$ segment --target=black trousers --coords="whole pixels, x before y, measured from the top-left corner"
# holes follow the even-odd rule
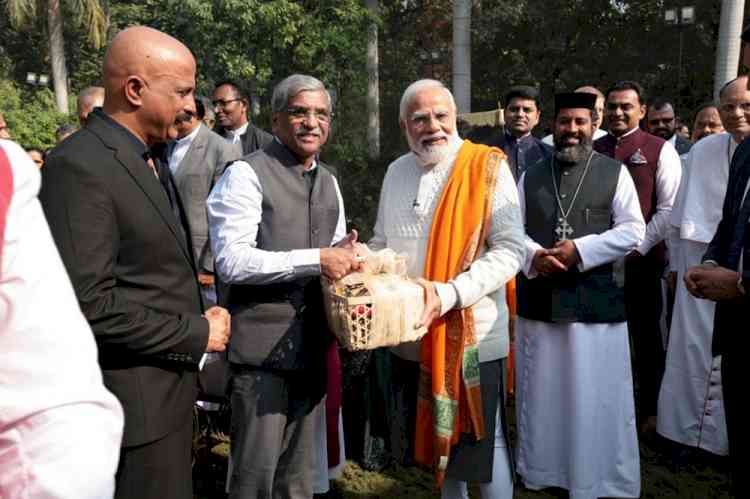
[[[116,477],[115,499],[193,499],[192,474],[192,457],[191,453],[192,439],[192,419],[188,419],[187,423],[181,428],[156,441],[134,447],[122,447]]]
[[[748,448],[748,430],[747,426],[750,414],[744,401],[744,377],[746,373],[743,364],[744,350],[722,354],[721,373],[725,411],[728,434],[730,468],[732,477],[732,484],[731,488],[733,497],[742,497],[749,492],[750,482],[744,461],[742,457]]]
[[[664,268],[662,263],[650,257],[646,256],[627,262],[625,269],[625,294],[628,329],[632,348],[634,381],[637,388],[636,406],[641,420],[657,414],[658,395],[665,367],[666,354],[663,346],[660,322],[662,307],[661,279]]]
[[[446,476],[457,480],[484,483],[492,482],[496,411],[500,403],[503,429],[511,464],[513,455],[507,430],[507,420],[504,409],[505,365],[504,359],[480,363],[481,394],[486,437],[480,441],[476,441],[472,437],[462,436],[457,446],[452,449],[450,463],[446,471]],[[400,463],[406,465],[413,465],[418,389],[419,363],[402,359],[392,354],[393,377],[392,384],[391,421],[391,451]]]

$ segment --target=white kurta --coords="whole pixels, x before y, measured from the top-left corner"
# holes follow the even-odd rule
[[[572,499],[594,499],[598,497],[638,497],[640,493],[640,468],[627,326],[625,322],[598,324],[576,322],[565,324],[536,321],[519,317],[517,325],[516,354],[516,402],[518,433],[517,468],[526,487],[536,489],[553,486],[567,489]],[[601,234],[574,239],[582,260],[578,268],[584,271],[622,257],[637,246],[644,236],[645,227],[633,181],[626,169],[622,167],[612,207],[613,228]],[[531,266],[534,252],[541,247],[527,236],[527,251],[524,272],[529,278],[537,278]],[[519,186],[521,207],[525,213],[525,200],[522,177]]]
[[[737,145],[728,133],[723,133],[707,137],[695,144],[686,158],[685,175],[673,212],[671,222],[673,227],[670,239],[670,268],[677,273],[676,295],[668,346],[665,371],[659,396],[657,430],[662,435],[674,441],[721,455],[729,453],[720,374],[720,357],[713,358],[711,348],[715,302],[695,298],[688,293],[683,281],[684,274],[690,266],[699,264],[720,220],[723,201],[726,190],[730,160]]]

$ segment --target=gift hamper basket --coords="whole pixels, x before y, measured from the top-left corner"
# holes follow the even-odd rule
[[[365,246],[362,251],[365,255],[363,259],[362,269],[334,282],[323,279],[323,297],[329,326],[337,337],[341,345],[350,351],[367,350],[419,340],[427,331],[425,327],[415,328],[424,308],[424,291],[420,285],[406,277],[406,257],[387,249],[371,253]]]

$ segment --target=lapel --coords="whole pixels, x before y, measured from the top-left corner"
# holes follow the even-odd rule
[[[99,137],[105,146],[112,150],[114,157],[127,172],[143,192],[168,228],[180,247],[187,261],[193,266],[191,257],[185,241],[179,228],[166,193],[160,182],[129,143],[129,139],[119,130],[106,123],[103,119],[92,113],[87,123],[87,129]]]
[[[189,174],[195,170],[196,165],[201,166],[203,170],[206,165],[199,165],[199,161],[205,156],[204,152],[207,145],[207,141],[208,129],[201,123],[198,133],[191,143],[180,164],[174,177],[175,183],[182,192],[183,185]]]

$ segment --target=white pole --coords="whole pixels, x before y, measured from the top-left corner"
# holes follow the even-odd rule
[[[717,45],[715,78],[714,85],[714,99],[718,100],[719,91],[724,84],[737,77],[741,45],[740,34],[741,34],[745,3],[745,0],[721,0],[721,11],[719,37]]]
[[[471,10],[472,4],[471,0],[455,0],[453,6],[453,56],[452,73],[453,92],[459,114],[471,112]]]
[[[379,68],[378,45],[378,25],[373,21],[368,28],[367,63],[368,83],[367,106],[367,115],[368,125],[367,129],[368,147],[368,154],[371,159],[377,159],[380,155],[380,130],[379,107]],[[366,6],[372,14],[377,16],[378,12],[378,0],[366,0]]]

